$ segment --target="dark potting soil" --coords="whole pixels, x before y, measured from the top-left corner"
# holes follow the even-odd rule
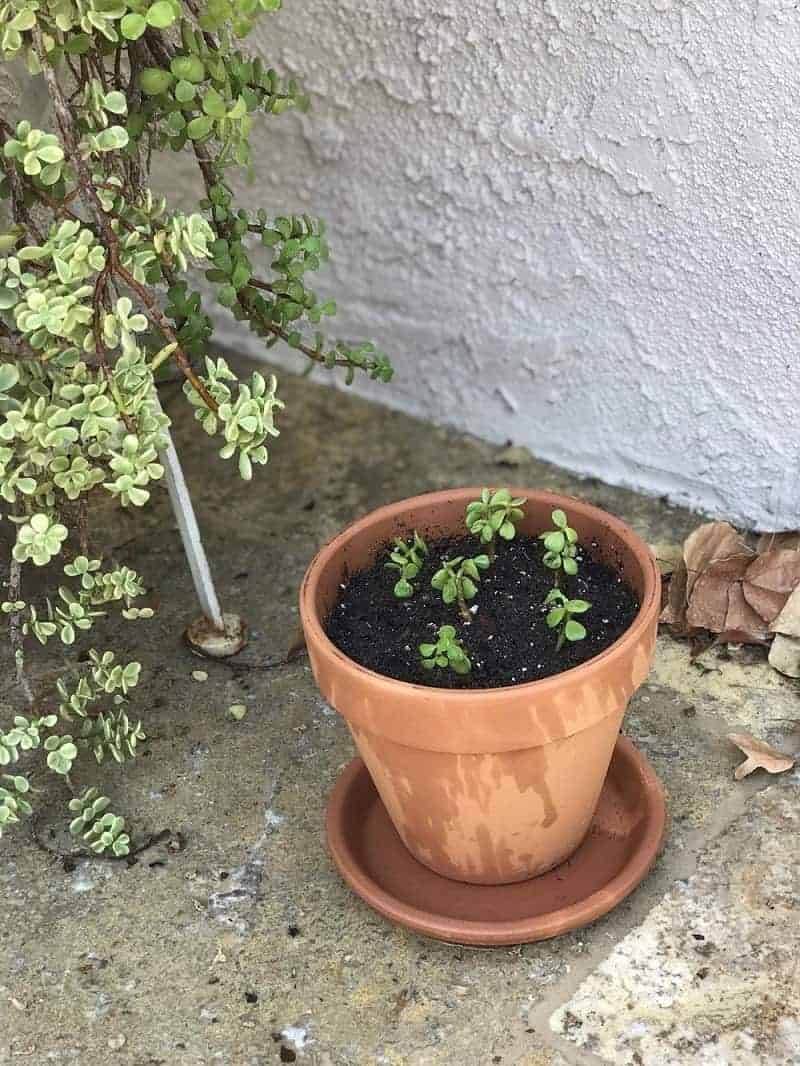
[[[553,572],[541,563],[543,548],[539,538],[524,535],[498,545],[494,565],[482,573],[476,597],[467,604],[473,609],[471,623],[463,621],[456,604],[444,605],[440,593],[431,587],[431,578],[443,559],[476,555],[484,551],[474,536],[431,541],[424,567],[413,582],[416,591],[410,599],[400,600],[392,593],[398,574],[385,568],[390,546],[379,552],[373,566],[351,575],[341,587],[341,595],[326,621],[327,636],[348,658],[382,675],[411,683],[448,688],[488,688],[519,684],[547,677],[585,662],[611,645],[631,625],[640,604],[621,572],[593,559],[594,544],[578,550],[579,572],[574,578],[561,574],[560,586],[568,597],[589,600],[592,608],[577,617],[587,630],[587,637],[556,650],[557,634],[546,626],[544,599],[553,584]],[[458,676],[450,668],[427,670],[421,666],[418,644],[436,641],[437,628],[448,623],[454,626],[473,665],[470,674]]]

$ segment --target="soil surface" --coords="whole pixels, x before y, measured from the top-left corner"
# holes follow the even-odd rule
[[[380,674],[411,683],[448,688],[489,688],[525,683],[552,675],[583,663],[606,649],[630,626],[639,608],[637,597],[618,572],[592,558],[593,545],[578,551],[579,572],[574,578],[561,574],[560,586],[568,597],[589,600],[592,608],[577,617],[587,630],[587,637],[556,650],[557,633],[546,626],[544,599],[553,586],[553,571],[542,565],[542,541],[530,535],[499,543],[494,565],[482,574],[476,597],[469,602],[473,620],[467,624],[459,613],[457,604],[444,605],[440,593],[431,587],[431,578],[443,559],[476,555],[484,551],[475,537],[451,538],[431,542],[423,570],[413,582],[416,592],[409,600],[398,599],[392,591],[398,575],[385,567],[389,549],[379,551],[373,566],[351,576],[327,621],[326,630],[330,640],[352,660]],[[472,664],[471,673],[459,676],[450,668],[427,670],[421,666],[418,644],[435,641],[438,627],[447,623],[454,625]]]

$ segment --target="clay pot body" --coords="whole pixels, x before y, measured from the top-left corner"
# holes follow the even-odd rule
[[[424,495],[384,507],[355,522],[321,550],[310,565],[301,589],[300,611],[313,671],[322,696],[344,717],[399,836],[416,859],[444,877],[479,884],[504,884],[531,878],[563,862],[580,844],[593,816],[628,701],[647,676],[653,656],[660,605],[660,576],[649,547],[620,520],[580,500],[513,487],[512,494],[529,498],[519,530],[536,534],[550,526],[550,513],[556,506],[565,510],[583,545],[596,540],[598,555],[620,571],[640,599],[640,609],[630,628],[604,652],[579,666],[540,681],[495,689],[449,690],[409,684],[368,671],[345,656],[326,637],[323,624],[348,573],[368,567],[390,539],[415,529],[430,538],[462,531],[466,503],[480,495],[480,488],[464,488]]]

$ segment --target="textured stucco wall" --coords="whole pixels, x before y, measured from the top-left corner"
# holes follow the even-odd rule
[[[334,328],[350,339],[373,337],[392,355],[399,372],[391,386],[357,385],[386,403],[499,440],[509,438],[558,463],[763,528],[800,525],[800,436],[796,429],[799,248],[798,202],[800,13],[792,0],[726,2],[665,0],[404,0],[287,0],[284,11],[261,20],[251,44],[281,70],[301,76],[315,99],[311,114],[263,120],[255,137],[257,181],[241,190],[247,202],[274,210],[305,209],[326,217],[335,258],[317,283],[342,309]],[[195,191],[188,157],[163,173],[169,192],[189,203]],[[220,338],[239,349],[260,352],[259,341],[222,315]]]
[[[272,62],[303,77],[315,98],[312,114],[268,123],[258,144],[258,198],[268,205],[300,204],[327,217],[335,260],[321,286],[339,297],[343,335],[380,337],[399,365],[397,381],[378,393],[384,402],[500,440],[508,437],[559,463],[764,528],[800,523],[800,486],[796,421],[798,310],[798,109],[800,16],[793,2],[478,0],[469,4],[439,0],[288,0],[284,12],[263,21],[255,43]]]

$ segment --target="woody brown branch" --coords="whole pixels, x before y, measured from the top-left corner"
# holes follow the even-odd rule
[[[202,381],[196,375],[187,356],[179,344],[178,339],[169,320],[162,310],[151,291],[137,281],[134,277],[118,260],[112,260],[112,269],[139,297],[146,309],[148,316],[168,341],[178,346],[173,354],[178,366],[212,412],[217,412],[218,404],[209,393]]]
[[[71,112],[55,73],[49,62],[42,40],[41,32],[37,27],[32,31],[37,52],[51,97],[66,153],[75,168],[83,201],[91,212],[102,232],[108,251],[108,270],[122,279],[128,287],[136,293],[145,307],[149,318],[167,340],[176,345],[173,357],[184,375],[212,413],[218,411],[218,405],[196,374],[187,355],[183,350],[169,320],[161,309],[155,296],[149,288],[136,280],[132,273],[120,262],[119,239],[100,201],[98,193],[79,148],[75,135]]]

